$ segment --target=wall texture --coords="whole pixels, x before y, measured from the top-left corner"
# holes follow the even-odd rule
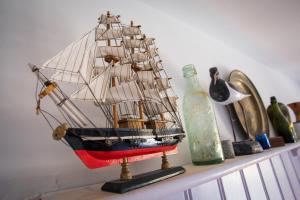
[[[0,60],[1,64],[0,83],[0,125],[1,129],[0,150],[0,199],[21,199],[28,197],[36,196],[41,193],[101,182],[118,178],[120,167],[116,166],[91,171],[84,167],[79,160],[68,147],[61,143],[52,140],[51,131],[43,119],[35,115],[34,92],[35,78],[26,65],[30,62],[40,64],[96,25],[98,16],[108,10],[121,15],[122,23],[128,23],[131,19],[138,23],[142,24],[142,29],[147,35],[155,37],[160,54],[165,64],[168,74],[172,76],[177,93],[182,97],[183,93],[183,80],[181,74],[181,67],[186,64],[193,63],[197,68],[200,81],[204,89],[208,89],[209,81],[208,69],[212,66],[219,66],[222,77],[227,77],[231,70],[238,69],[246,73],[257,87],[265,104],[269,105],[269,97],[275,94],[281,102],[287,103],[299,100],[300,94],[293,91],[299,91],[300,87],[292,80],[271,68],[273,66],[266,66],[206,34],[142,3],[137,1],[100,1],[93,0],[88,2],[84,1],[59,0],[49,1],[32,1],[5,0],[0,2],[0,25],[1,29],[0,42]],[[223,107],[216,106],[217,119],[222,140],[231,138],[230,126],[228,118]],[[179,147],[180,153],[170,158],[172,164],[176,165],[190,163],[187,139]],[[137,173],[159,168],[160,158],[149,161],[142,161],[131,166],[132,172]]]

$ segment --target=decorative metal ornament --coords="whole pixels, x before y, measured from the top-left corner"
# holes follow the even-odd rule
[[[234,110],[235,110],[239,120],[246,133],[247,131],[248,126],[248,131],[247,136],[252,139],[255,139],[255,136],[260,134],[265,133],[269,136],[269,128],[268,119],[265,107],[261,98],[257,90],[251,80],[242,72],[238,70],[235,70],[231,72],[228,80],[230,84],[234,86],[234,88],[240,92],[250,94],[251,96],[240,101],[240,103],[233,103]]]
[[[234,141],[236,141],[236,136],[235,131],[233,125],[233,114],[231,111],[230,105],[235,102],[239,104],[241,100],[251,95],[244,93],[238,91],[230,85],[230,84],[219,77],[219,73],[217,67],[213,67],[209,69],[211,80],[211,81],[209,89],[209,93],[212,99],[218,104],[225,105],[229,114],[232,129],[234,138]],[[248,128],[246,125],[246,132],[248,132]],[[242,108],[242,112],[244,113],[244,111]]]

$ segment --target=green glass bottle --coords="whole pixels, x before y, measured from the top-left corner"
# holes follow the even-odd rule
[[[183,102],[183,108],[184,116],[188,139],[191,155],[192,161],[194,165],[199,165],[214,164],[223,162],[224,158],[221,143],[219,136],[214,112],[212,104],[209,98],[207,93],[202,89],[199,83],[196,70],[193,65],[188,65],[183,67],[183,74],[185,81],[185,92]]]
[[[271,105],[267,108],[267,112],[274,129],[277,134],[283,137],[285,142],[288,143],[292,143],[296,142],[297,138],[295,130],[292,122],[291,121],[287,107],[283,104],[276,101],[278,100],[274,96],[272,97],[271,98]]]

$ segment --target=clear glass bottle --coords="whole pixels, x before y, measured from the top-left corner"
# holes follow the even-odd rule
[[[212,104],[209,98],[207,93],[202,89],[199,83],[196,70],[193,65],[187,65],[183,67],[183,74],[185,81],[185,91],[183,103],[183,108],[185,124],[188,138],[192,161],[194,165],[199,165],[214,164],[223,162],[224,158],[220,139],[217,126],[214,112]]]

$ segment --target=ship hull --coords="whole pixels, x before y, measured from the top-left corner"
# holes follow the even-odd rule
[[[68,130],[64,138],[70,145],[75,152],[75,153],[88,168],[93,169],[121,163],[124,157],[128,158],[128,162],[133,162],[158,157],[162,155],[162,151],[168,154],[173,154],[177,152],[177,145],[180,140],[177,134],[182,131],[179,129],[166,129],[156,133],[155,132],[156,138],[149,137],[154,134],[148,129],[133,130],[131,129],[115,129],[111,128],[95,129],[86,129],[83,128],[79,129],[68,129]],[[137,134],[148,139],[137,139]],[[168,135],[168,140],[164,140],[164,135]],[[132,137],[133,139],[127,139]],[[126,139],[120,139],[125,137]],[[106,140],[103,139],[104,136]],[[119,137],[119,139],[114,139]]]

